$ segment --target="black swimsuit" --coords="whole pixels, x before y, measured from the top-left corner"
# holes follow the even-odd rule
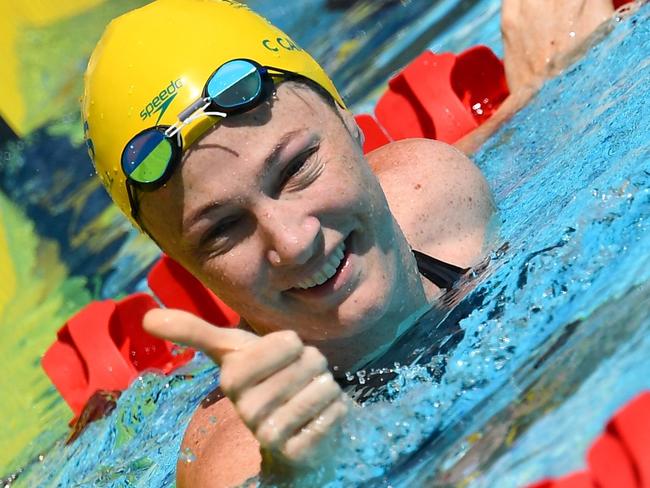
[[[454,287],[453,286],[468,270],[439,260],[416,250],[411,250],[415,257],[419,272],[426,278],[440,288],[448,290]]]

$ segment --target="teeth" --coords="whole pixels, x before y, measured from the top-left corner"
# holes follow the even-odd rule
[[[344,256],[345,246],[343,242],[332,252],[331,256],[329,259],[321,269],[317,271],[310,277],[302,281],[296,285],[296,288],[307,289],[322,284],[331,278],[336,272]]]

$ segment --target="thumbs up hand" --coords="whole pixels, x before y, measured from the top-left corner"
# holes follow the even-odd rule
[[[307,466],[320,463],[318,453],[327,443],[323,442],[347,412],[349,401],[328,371],[326,358],[316,348],[304,345],[296,333],[288,330],[269,334],[261,337],[247,331],[216,327],[187,312],[168,309],[154,309],[146,314],[143,325],[146,331],[153,335],[201,350],[221,367],[221,389],[234,405],[240,417],[257,439],[261,447],[278,460],[290,465]]]

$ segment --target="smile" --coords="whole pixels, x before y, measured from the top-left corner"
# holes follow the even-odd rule
[[[295,288],[302,289],[308,289],[320,285],[324,283],[334,276],[344,257],[345,251],[345,243],[341,242],[334,250],[328,260],[321,269],[318,270],[309,277],[303,280],[296,285]]]

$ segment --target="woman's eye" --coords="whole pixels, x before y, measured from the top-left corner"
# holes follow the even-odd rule
[[[223,218],[207,229],[200,238],[197,248],[207,257],[214,257],[219,256],[227,252],[241,240],[245,231],[245,217],[240,214]]]
[[[283,183],[285,183],[301,171],[305,165],[311,154],[301,154],[288,165],[285,169],[283,176]]]
[[[208,240],[218,238],[225,237],[228,232],[233,230],[233,229],[237,224],[239,220],[237,217],[229,217],[221,220],[210,229],[206,234],[204,240]]]
[[[283,189],[292,190],[305,186],[313,181],[320,173],[322,168],[318,165],[316,154],[318,147],[313,147],[301,154],[291,161],[285,168],[282,175],[281,186]]]

